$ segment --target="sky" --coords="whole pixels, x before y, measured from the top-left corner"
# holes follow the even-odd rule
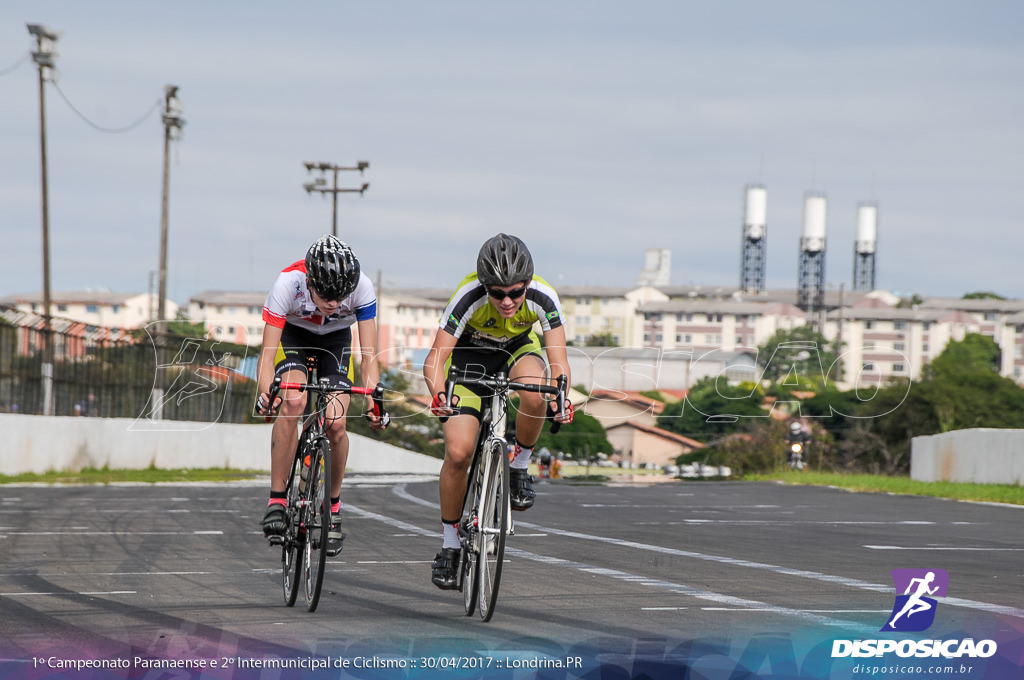
[[[58,83],[45,85],[52,289],[145,292],[158,266],[164,130],[158,111],[166,84],[177,84],[186,124],[170,155],[168,293],[179,304],[203,290],[262,291],[320,235],[331,231],[332,200],[303,190],[306,159],[349,166],[368,160],[367,173],[340,172],[341,187],[370,189],[338,196],[339,233],[382,286],[452,288],[472,269],[481,242],[501,230],[524,238],[534,255],[537,273],[556,285],[634,285],[649,247],[671,250],[672,284],[735,287],[739,284],[744,192],[749,183],[767,188],[767,283],[769,288],[796,288],[804,195],[818,191],[827,197],[827,286],[851,288],[857,205],[870,200],[878,204],[877,286],[903,295],[956,296],[976,290],[1024,298],[1020,264],[1024,246],[1024,4],[1015,1],[873,0],[855,2],[799,1],[575,0],[334,2],[186,1],[163,3],[5,0],[0,15],[0,296],[42,290],[39,87],[27,22],[58,29]]]

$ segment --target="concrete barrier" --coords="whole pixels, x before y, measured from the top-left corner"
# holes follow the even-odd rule
[[[976,428],[912,438],[911,479],[919,481],[943,481],[1000,484],[1024,484],[1024,430],[1014,429],[990,429]]]
[[[78,471],[84,468],[143,469],[153,466],[160,468],[228,468],[269,472],[271,425],[257,424],[251,425],[76,417],[51,417],[0,413],[0,474],[13,475],[30,472]],[[347,468],[351,472],[439,474],[441,460],[350,433],[351,444]]]

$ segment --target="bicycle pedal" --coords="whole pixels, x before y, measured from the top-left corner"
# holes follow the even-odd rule
[[[272,535],[267,537],[270,546],[284,545],[285,541],[283,536]]]

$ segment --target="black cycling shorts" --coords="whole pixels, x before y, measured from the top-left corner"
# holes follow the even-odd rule
[[[524,333],[521,337],[515,338],[504,347],[500,348],[496,347],[492,348],[460,343],[456,345],[446,365],[444,373],[452,365],[474,377],[491,376],[503,371],[507,376],[512,368],[522,357],[529,355],[537,356],[543,362],[539,340],[534,333]],[[458,398],[457,405],[460,413],[473,415],[479,420],[482,416],[482,407],[483,399],[491,397],[493,392],[482,387],[476,386],[456,385],[455,394]]]
[[[280,376],[291,370],[299,370],[306,374],[308,356],[317,357],[317,379],[328,378],[331,385],[344,385],[351,386],[353,374],[352,339],[351,329],[347,328],[321,335],[293,325],[286,323],[276,357],[275,375]]]

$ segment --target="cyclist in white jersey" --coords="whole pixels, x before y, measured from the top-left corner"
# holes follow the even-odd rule
[[[350,385],[353,375],[352,352],[352,326],[357,329],[361,373],[364,385],[372,388],[378,383],[380,374],[375,352],[377,340],[375,291],[370,279],[361,272],[359,263],[349,246],[335,236],[323,236],[308,249],[306,257],[282,270],[268,296],[262,313],[265,324],[258,368],[258,412],[264,414],[279,413],[272,430],[271,453],[271,493],[262,527],[267,538],[279,535],[285,530],[285,514],[287,478],[297,444],[297,421],[303,412],[308,395],[292,390],[283,390],[274,404],[270,404],[269,390],[275,376],[280,376],[283,382],[304,382],[306,378],[306,357],[312,355],[318,358],[318,378],[328,378],[332,385]],[[332,399],[326,422],[331,451],[331,489],[332,523],[328,533],[327,554],[334,556],[341,551],[344,535],[341,530],[340,493],[349,447],[345,416],[349,405],[349,394],[337,394]],[[371,409],[366,413],[372,429],[383,430],[383,419]]]

